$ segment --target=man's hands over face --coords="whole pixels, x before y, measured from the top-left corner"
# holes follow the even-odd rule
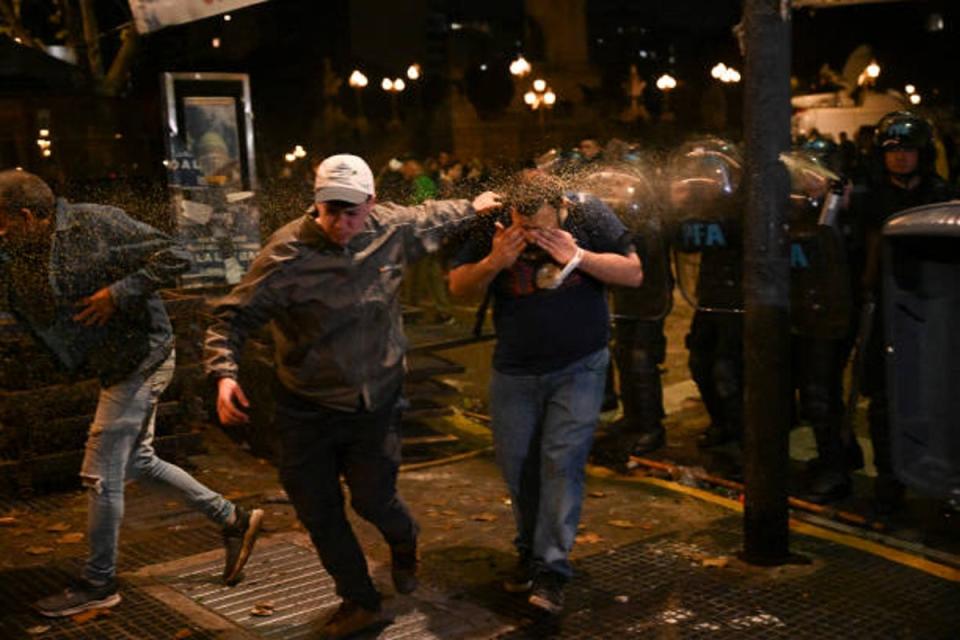
[[[576,241],[570,233],[562,229],[556,228],[538,228],[526,230],[526,239],[547,251],[555,261],[561,265],[565,265],[573,259],[577,251]]]
[[[509,268],[514,264],[527,245],[526,232],[523,228],[516,225],[505,228],[500,222],[496,222],[494,235],[490,258],[494,267],[498,270]]]

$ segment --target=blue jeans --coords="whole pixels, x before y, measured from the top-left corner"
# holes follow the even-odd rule
[[[200,483],[182,469],[158,458],[152,445],[159,398],[172,379],[175,367],[175,357],[172,352],[160,367],[148,375],[139,369],[120,383],[101,389],[94,419],[89,429],[80,477],[84,485],[89,489],[88,534],[90,553],[84,571],[84,577],[96,583],[108,581],[115,577],[119,528],[124,514],[124,487],[126,481],[135,479],[153,481],[167,485],[179,491],[187,503],[221,526],[233,515],[234,505],[223,497]]]
[[[496,458],[511,495],[514,515],[518,531],[515,544],[521,556],[532,559],[539,568],[570,577],[573,571],[567,558],[573,545],[579,520],[583,496],[585,468],[602,402],[609,358],[608,350],[604,348],[556,371],[540,375],[509,375],[494,371],[490,389],[491,416]]]

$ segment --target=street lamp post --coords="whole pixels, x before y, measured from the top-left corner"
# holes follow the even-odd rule
[[[362,101],[362,91],[368,84],[368,79],[360,70],[354,70],[348,80],[349,86],[354,89],[357,103],[357,115],[358,121],[362,124],[365,119]]]
[[[669,101],[670,90],[671,92],[677,85],[677,80],[668,74],[664,74],[657,79],[656,84],[657,88],[663,92],[663,108],[661,114],[661,120],[673,120],[673,115],[670,110]]]
[[[391,126],[399,126],[400,122],[399,111],[397,99],[397,95],[406,88],[406,84],[402,78],[391,79],[384,77],[381,83],[381,88],[389,94],[390,93],[392,118],[390,122]]]
[[[545,80],[538,78],[533,81],[531,88],[524,95],[524,101],[531,110],[538,113],[540,126],[542,135],[545,124],[545,111],[552,108],[556,101],[556,94],[547,84]]]

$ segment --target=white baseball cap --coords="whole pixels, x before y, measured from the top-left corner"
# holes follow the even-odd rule
[[[342,201],[358,204],[362,203],[375,194],[374,180],[372,172],[366,162],[360,157],[349,154],[337,154],[324,159],[316,170],[315,185],[315,202]]]

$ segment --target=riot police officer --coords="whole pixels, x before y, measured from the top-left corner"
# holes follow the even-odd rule
[[[578,185],[605,202],[620,218],[630,233],[644,268],[644,284],[641,288],[611,287],[615,320],[613,353],[619,375],[620,398],[623,406],[623,417],[612,425],[623,443],[626,438],[628,453],[638,456],[663,446],[665,439],[661,367],[666,357],[666,337],[664,333],[664,320],[672,305],[672,281],[663,225],[656,195],[648,177],[652,173],[636,159],[632,162],[608,163],[579,177]]]
[[[818,455],[809,468],[810,473],[803,494],[804,499],[817,503],[827,503],[843,498],[850,493],[849,460],[857,460],[862,467],[862,456],[854,438],[843,438],[844,410],[842,386],[852,314],[851,283],[846,239],[842,232],[839,217],[844,195],[844,185],[839,176],[806,154],[806,149],[787,154],[783,159],[792,180],[788,218],[790,245],[791,287],[792,385],[797,392],[799,403],[798,417],[808,421],[813,429]]]
[[[935,151],[932,125],[923,118],[909,111],[896,111],[883,116],[876,128],[874,148],[879,164],[857,207],[859,221],[863,228],[865,255],[862,267],[863,298],[867,301],[880,300],[879,272],[882,224],[894,214],[910,207],[948,200],[950,195],[947,185],[934,171]],[[865,351],[864,392],[870,399],[868,414],[869,431],[874,450],[874,462],[877,472],[874,488],[878,509],[882,512],[889,512],[899,507],[903,497],[903,486],[895,476],[892,467],[884,359],[884,333],[881,312],[873,314],[870,338]]]
[[[742,431],[743,401],[743,358],[742,215],[744,203],[739,190],[742,162],[738,149],[728,141],[713,138],[686,144],[673,154],[668,163],[669,200],[678,224],[675,242],[677,257],[677,279],[685,296],[696,308],[686,341],[689,354],[688,366],[710,417],[710,425],[697,441],[701,447],[711,447],[739,438]]]

